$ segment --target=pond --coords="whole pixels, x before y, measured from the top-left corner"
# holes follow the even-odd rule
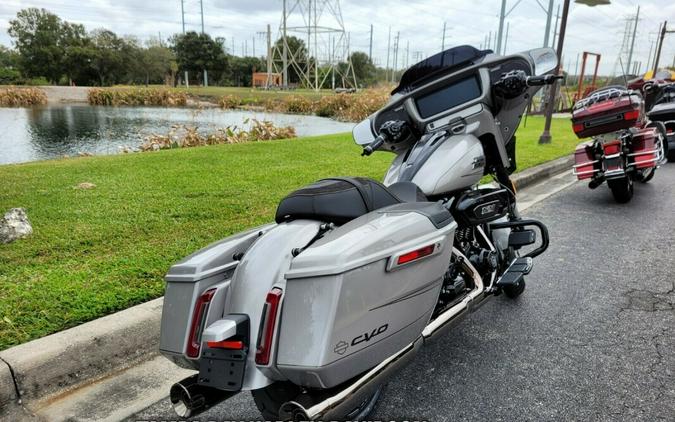
[[[215,108],[202,110],[183,108],[136,107],[94,107],[86,105],[52,105],[44,107],[24,108],[0,108],[0,164],[16,163],[79,155],[81,153],[98,154],[116,154],[126,147],[135,148],[141,144],[144,137],[153,133],[166,134],[173,124],[182,124],[196,126],[201,130],[212,130],[232,125],[246,128],[244,121],[248,118],[271,121],[278,126],[293,126],[298,136],[320,135],[352,131],[354,124],[341,122],[315,116],[290,115],[277,113],[223,110]]]

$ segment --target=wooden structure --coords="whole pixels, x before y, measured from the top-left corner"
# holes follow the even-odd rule
[[[255,88],[262,88],[277,87],[281,86],[282,81],[282,77],[281,73],[254,72],[252,75],[252,86]]]

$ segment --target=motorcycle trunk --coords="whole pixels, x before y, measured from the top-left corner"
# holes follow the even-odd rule
[[[206,344],[202,344],[199,356],[187,356],[191,338],[200,343],[201,331],[229,315],[247,315],[250,320],[250,344],[243,379],[239,383],[243,389],[261,388],[268,384],[270,379],[287,379],[299,385],[322,388],[335,386],[371,368],[417,339],[431,317],[450,258],[456,223],[439,203],[418,202],[396,204],[371,212],[324,233],[321,221],[298,220],[263,227],[231,237],[194,254],[172,267],[168,274],[160,346],[162,352],[180,365],[197,369]],[[268,365],[256,365],[254,351],[261,341],[262,316],[267,294],[273,289],[281,289],[281,304]],[[204,292],[215,288],[216,292],[206,308],[199,302]],[[201,314],[195,310],[202,306]]]

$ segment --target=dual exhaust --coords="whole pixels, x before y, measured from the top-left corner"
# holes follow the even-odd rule
[[[461,302],[446,310],[428,324],[417,339],[386,359],[363,375],[345,385],[337,387],[330,393],[323,391],[316,393],[305,391],[297,401],[290,401],[281,405],[278,413],[281,420],[302,421],[327,420],[338,420],[353,413],[362,404],[390,377],[408,364],[415,356],[426,340],[432,340],[451,327],[462,317],[483,301],[486,297],[484,284],[478,272],[464,255],[454,247],[453,254],[459,261],[467,274],[471,276],[475,287]],[[192,417],[237,394],[237,392],[230,392],[198,385],[196,374],[173,385],[170,391],[170,399],[175,412],[182,418]]]

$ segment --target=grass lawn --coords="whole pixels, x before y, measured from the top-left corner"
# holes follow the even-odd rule
[[[0,210],[25,206],[35,231],[31,238],[0,246],[0,349],[55,332],[162,295],[164,287],[162,277],[172,263],[209,243],[245,228],[271,221],[278,201],[291,190],[323,177],[339,175],[360,175],[381,179],[393,155],[381,153],[364,159],[348,133],[320,137],[110,156],[74,158],[0,167]],[[567,119],[554,120],[552,145],[538,146],[537,140],[543,126],[541,118],[529,118],[527,127],[519,129],[517,158],[520,170],[572,152],[577,142]],[[97,184],[93,190],[74,189],[81,181]]]

